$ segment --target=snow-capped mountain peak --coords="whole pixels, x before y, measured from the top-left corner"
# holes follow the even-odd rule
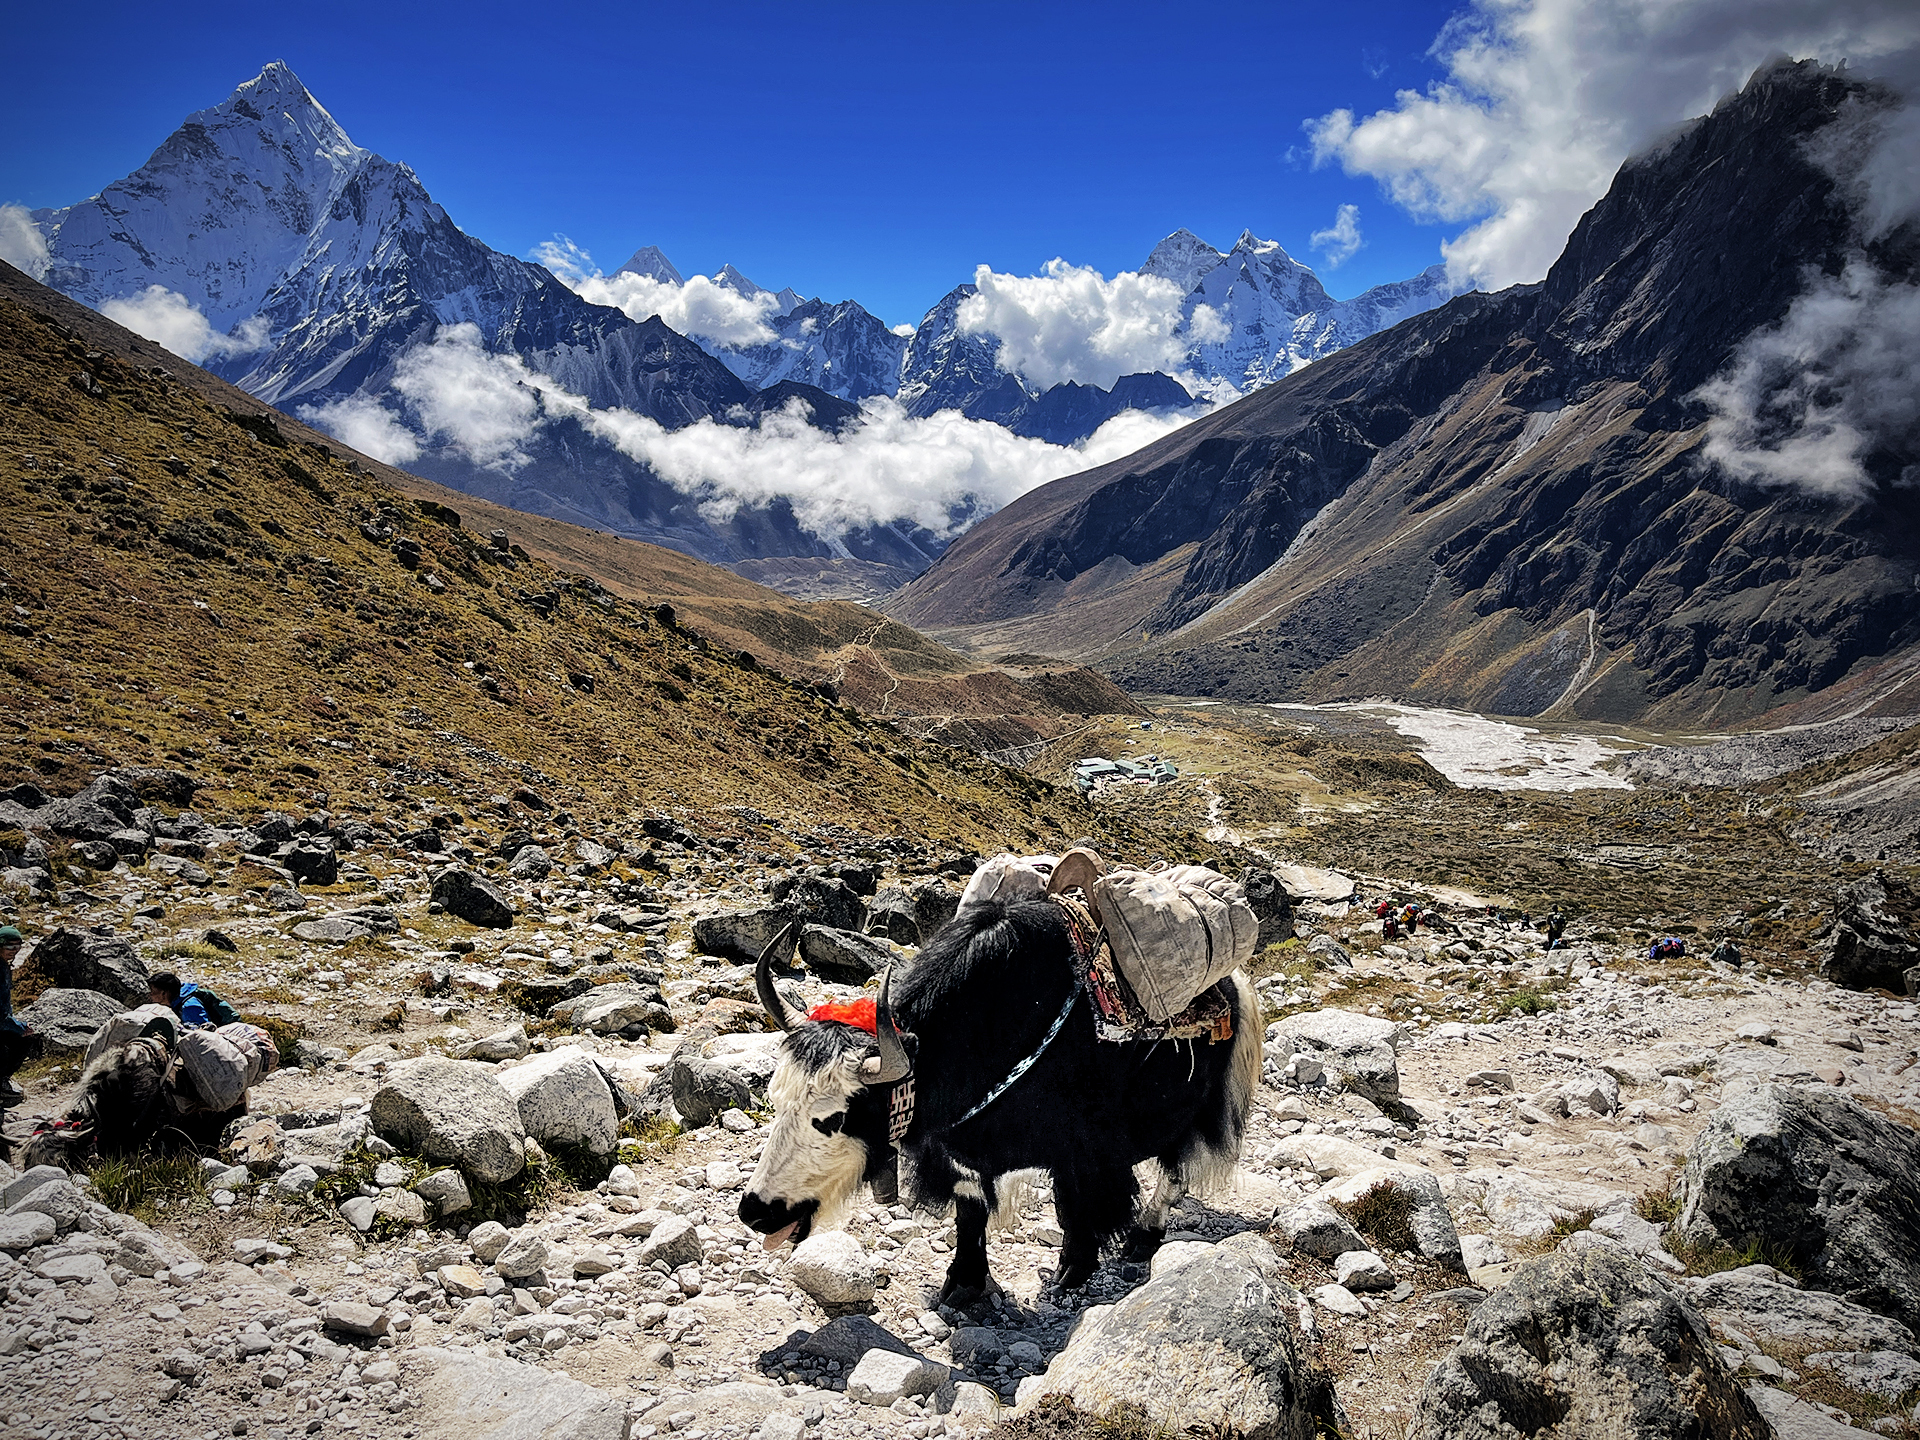
[[[1169,235],[1156,246],[1140,269],[1140,273],[1174,281],[1185,292],[1191,292],[1208,272],[1225,262],[1226,257],[1190,231],[1182,228]]]
[[[46,282],[92,305],[137,294],[154,283],[186,296],[203,310],[214,329],[223,332],[254,314],[282,272],[301,256],[311,230],[368,158],[282,61],[274,61],[219,104],[188,116],[139,170],[93,197],[64,210],[35,212],[55,261]]]
[[[639,248],[615,273],[631,273],[678,286],[684,283],[682,275],[657,246],[649,245]]]

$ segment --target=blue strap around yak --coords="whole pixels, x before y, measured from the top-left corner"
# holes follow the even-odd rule
[[[1060,1032],[1082,991],[1083,981],[1076,967],[1075,982],[1053,1024],[1035,1050],[1016,1065],[1010,1073],[983,1098],[953,1124],[957,1127],[977,1115],[1014,1085],[1039,1059]]]

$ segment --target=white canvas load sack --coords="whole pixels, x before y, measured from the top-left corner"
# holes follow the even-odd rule
[[[1239,883],[1203,866],[1178,866],[1156,871],[1119,869],[1092,881],[1089,893],[1110,945],[1115,964],[1152,1022],[1161,1024],[1182,1012],[1195,997],[1252,959],[1259,923]]]
[[[177,1016],[165,1005],[148,1004],[112,1017],[93,1036],[86,1050],[83,1065],[89,1065],[105,1051],[150,1033],[160,1038],[170,1051],[176,1048],[180,1028]]]
[[[249,1089],[279,1068],[281,1058],[270,1033],[259,1027],[243,1021],[218,1027],[214,1032],[232,1043],[246,1062],[245,1086]]]
[[[1009,853],[993,857],[980,866],[970,878],[959,903],[957,914],[963,915],[973,908],[991,901],[1009,902],[1044,898],[1056,859],[1053,855],[1017,856]]]
[[[187,1031],[178,1044],[179,1057],[205,1107],[216,1112],[228,1110],[239,1104],[246,1094],[248,1066],[246,1058],[232,1040],[215,1029]]]

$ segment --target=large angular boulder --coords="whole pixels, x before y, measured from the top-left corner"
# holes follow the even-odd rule
[[[595,1061],[577,1046],[570,1046],[535,1057],[497,1074],[500,1085],[516,1102],[525,1132],[544,1145],[550,1143],[584,1149],[599,1156],[612,1153],[618,1138],[619,1118],[611,1089]]]
[[[1678,1283],[1711,1323],[1730,1327],[1760,1342],[1775,1341],[1804,1350],[1835,1351],[1889,1351],[1920,1358],[1920,1337],[1902,1323],[1825,1292],[1800,1288],[1772,1267],[1758,1264],[1706,1276],[1682,1279]]]
[[[149,993],[149,971],[129,942],[109,933],[61,928],[40,939],[22,959],[22,968],[42,976],[53,987],[99,992],[116,998],[125,1007],[145,1003]]]
[[[672,1102],[686,1127],[699,1128],[712,1123],[730,1108],[748,1109],[753,1105],[753,1096],[746,1081],[732,1068],[698,1056],[677,1054],[665,1071],[671,1087]]]
[[[446,912],[477,926],[504,929],[513,926],[514,912],[504,895],[488,881],[461,866],[453,866],[440,873],[433,882],[431,898],[442,906]]]
[[[1287,1281],[1271,1246],[1256,1234],[1242,1234],[1146,1282],[1115,1305],[1089,1311],[1043,1374],[1021,1384],[1019,1409],[1030,1412],[1044,1394],[1065,1394],[1081,1409],[1103,1411],[1125,1401],[1140,1404],[1154,1426],[1173,1434],[1249,1437],[1253,1440],[1304,1440],[1345,1427],[1328,1379],[1310,1366],[1298,1323],[1302,1297]]]
[[[431,1057],[397,1064],[374,1096],[370,1113],[375,1133],[400,1149],[436,1162],[457,1164],[473,1178],[493,1183],[504,1183],[524,1168],[526,1131],[516,1102],[503,1087],[493,1066]]]
[[[337,884],[339,871],[339,855],[331,841],[324,837],[301,836],[277,848],[272,855],[274,862],[284,868],[300,883],[324,887]]]
[[[861,986],[882,973],[894,959],[894,953],[884,940],[852,930],[809,924],[802,927],[798,951],[807,968],[823,980],[832,983]]]
[[[839,879],[803,874],[782,878],[772,889],[772,898],[795,918],[805,923],[846,930],[860,930],[865,918],[865,905],[861,898]]]
[[[1294,937],[1294,914],[1292,901],[1285,887],[1271,870],[1255,867],[1243,871],[1241,881],[1247,900],[1255,915],[1259,926],[1256,941],[1256,954],[1271,944],[1283,942]]]
[[[1337,1075],[1349,1089],[1389,1111],[1399,1103],[1399,1080],[1396,1052],[1404,1033],[1396,1022],[1329,1008],[1290,1016],[1269,1026],[1265,1036],[1268,1050],[1276,1055],[1306,1054]]]
[[[72,797],[54,800],[36,816],[37,825],[74,840],[111,842],[116,833],[136,827],[136,812],[139,808],[139,799],[127,785],[110,775],[102,775]]]
[[[126,1008],[114,998],[94,990],[55,988],[47,991],[16,1015],[20,1022],[40,1035],[47,1046],[58,1051],[84,1051],[97,1031]]]
[[[476,1351],[416,1347],[396,1352],[410,1394],[424,1416],[452,1417],[429,1429],[429,1436],[459,1435],[464,1440],[621,1440],[630,1428],[621,1398],[586,1383],[512,1360],[492,1358]]]
[[[751,911],[717,914],[696,919],[693,926],[694,949],[699,953],[715,955],[747,963],[755,962],[761,953],[795,917],[786,907],[776,905]]]
[[[1419,1399],[1414,1435],[1420,1440],[1510,1440],[1517,1435],[1573,1434],[1646,1440],[1772,1440],[1772,1431],[1727,1367],[1703,1317],[1640,1260],[1615,1246],[1561,1251],[1525,1266],[1477,1307],[1462,1339],[1431,1373]]]
[[[1833,926],[1824,943],[1822,972],[1837,985],[1857,990],[1880,988],[1899,994],[1908,993],[1906,971],[1920,964],[1920,892],[1882,870],[1840,888],[1835,893]]]
[[[1675,1193],[1681,1205],[1675,1228],[1690,1237],[1740,1247],[1754,1241],[1795,1258],[1809,1283],[1920,1329],[1920,1185],[1920,1135],[1836,1093],[1771,1084],[1739,1096],[1715,1111],[1692,1145]]]

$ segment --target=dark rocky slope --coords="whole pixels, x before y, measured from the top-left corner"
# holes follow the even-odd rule
[[[1259,700],[1385,693],[1503,713],[1731,723],[1824,691],[1872,694],[1878,669],[1920,641],[1920,505],[1885,478],[1861,501],[1738,483],[1701,463],[1706,413],[1691,397],[1756,329],[1780,321],[1813,272],[1835,276],[1860,247],[1845,193],[1809,155],[1809,140],[1847,112],[1892,103],[1884,91],[1815,64],[1781,64],[1758,73],[1741,93],[1622,170],[1542,283],[1458,299],[1357,344],[1120,462],[1042,487],[975,528],[887,607],[907,623],[980,644],[1094,658],[1130,688]],[[1870,250],[1883,274],[1911,278],[1920,244],[1910,225]],[[1894,477],[1914,456],[1869,456],[1872,473]]]

